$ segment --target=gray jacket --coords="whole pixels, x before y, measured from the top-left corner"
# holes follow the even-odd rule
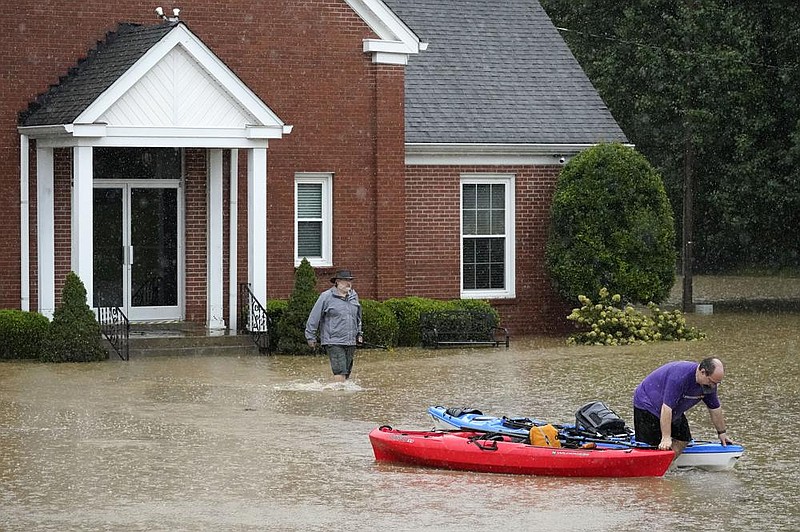
[[[338,296],[335,286],[320,294],[308,318],[305,331],[306,341],[316,340],[316,331],[320,331],[320,345],[345,345],[352,346],[357,344],[357,336],[362,335],[362,311],[358,296],[352,288],[344,298]]]

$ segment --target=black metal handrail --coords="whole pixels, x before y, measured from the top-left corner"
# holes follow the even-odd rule
[[[269,337],[270,319],[266,310],[255,296],[247,283],[240,283],[239,332],[245,333],[249,333],[255,344],[261,353],[265,353],[269,352],[270,344]]]
[[[100,324],[102,333],[115,351],[122,360],[129,360],[129,347],[130,325],[129,320],[119,307],[98,307],[98,320]]]

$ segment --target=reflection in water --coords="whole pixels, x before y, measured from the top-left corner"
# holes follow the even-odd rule
[[[325,357],[201,357],[140,359],[89,364],[48,365],[11,362],[0,365],[0,530],[372,530],[382,526],[394,530],[431,529],[564,527],[583,530],[646,529],[656,523],[668,529],[791,530],[800,516],[793,488],[800,473],[800,455],[790,428],[800,416],[800,338],[800,315],[717,314],[690,318],[709,334],[709,341],[622,347],[567,347],[561,339],[513,338],[511,349],[359,351],[352,380],[342,385],[328,383],[329,365]],[[433,427],[424,410],[434,404],[475,407],[492,414],[530,415],[554,421],[572,421],[576,409],[590,400],[603,399],[625,419],[632,420],[631,392],[640,379],[662,362],[684,358],[696,360],[714,354],[725,361],[726,379],[720,390],[732,437],[745,444],[746,453],[732,472],[676,471],[658,479],[570,479],[453,472],[374,463],[367,433],[381,423],[414,430]],[[702,406],[689,412],[695,437],[709,439],[715,436]]]

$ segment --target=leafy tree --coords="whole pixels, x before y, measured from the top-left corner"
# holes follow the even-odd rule
[[[580,294],[597,293],[604,287],[620,296],[627,302],[660,302],[667,296],[674,282],[674,228],[670,205],[660,177],[644,157],[632,149],[618,144],[602,144],[581,153],[565,166],[558,179],[552,207],[550,232],[546,252],[547,266],[557,291],[568,301],[575,301]]]
[[[49,329],[42,354],[41,359],[47,362],[82,362],[103,360],[108,358],[108,351],[103,347],[100,326],[95,317],[94,313],[87,304],[87,294],[83,283],[75,272],[68,272],[62,292],[61,303],[55,310]]]
[[[278,352],[290,354],[311,354],[312,350],[308,346],[304,333],[308,317],[319,295],[316,289],[316,278],[313,268],[305,257],[295,272],[295,284],[287,305],[283,311],[277,325],[278,342],[277,347]]]
[[[730,271],[751,265],[771,269],[797,265],[800,258],[800,159],[800,70],[797,59],[800,53],[800,4],[773,0],[753,3],[718,0],[678,2],[667,0],[627,3],[606,2],[599,0],[542,0],[542,4],[562,32],[571,49],[631,141],[661,173],[680,225],[685,172],[692,172],[694,210],[693,236],[696,267],[699,271]]]

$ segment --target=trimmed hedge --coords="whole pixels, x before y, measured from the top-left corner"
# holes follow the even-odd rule
[[[395,316],[390,307],[384,303],[378,301],[367,299],[360,300],[362,308],[362,328],[364,335],[364,341],[371,344],[384,345],[388,347],[396,345],[399,329],[398,321]]]
[[[485,300],[464,300],[458,299],[445,301],[412,296],[411,297],[390,299],[383,302],[367,299],[361,299],[364,340],[369,343],[389,346],[419,346],[422,342],[419,323],[420,314],[428,311],[470,309],[486,312],[494,316],[494,324],[499,326],[499,313]],[[272,323],[270,331],[270,346],[279,346],[281,330],[275,326],[285,313],[290,304],[287,300],[268,300],[267,311]],[[279,348],[278,352],[290,353]]]
[[[443,309],[445,302],[420,297],[412,296],[411,297],[390,299],[384,302],[391,310],[394,314],[397,320],[399,329],[397,341],[397,345],[402,346],[416,346],[421,344],[420,321],[419,322],[421,312]]]
[[[38,313],[9,309],[0,311],[0,360],[23,359],[36,359],[40,358],[50,323],[46,317]]]

